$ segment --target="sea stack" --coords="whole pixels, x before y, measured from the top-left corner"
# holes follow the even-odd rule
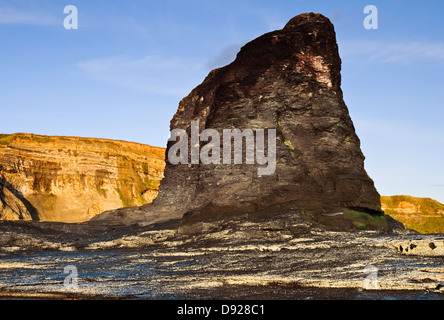
[[[200,220],[224,218],[236,214],[262,215],[289,208],[312,215],[333,213],[348,209],[374,214],[382,214],[380,207],[380,197],[373,182],[364,169],[364,157],[341,90],[341,65],[334,27],[327,17],[316,13],[305,13],[292,18],[283,29],[265,34],[243,46],[234,62],[224,67],[211,71],[204,81],[180,102],[178,109],[170,124],[171,130],[182,129],[188,133],[188,157],[193,152],[192,123],[199,123],[199,132],[208,129],[216,129],[223,137],[223,130],[276,130],[275,143],[276,167],[272,174],[260,175],[257,170],[265,166],[258,163],[245,164],[246,148],[243,140],[243,164],[222,164],[222,139],[220,143],[220,164],[189,163],[185,164],[172,164],[168,156],[170,150],[177,147],[176,141],[169,141],[166,152],[166,168],[158,196],[151,205],[135,208],[106,212],[94,220],[127,223],[138,221],[155,222],[183,216]],[[265,141],[265,153],[272,152]],[[199,141],[201,147],[208,143]]]

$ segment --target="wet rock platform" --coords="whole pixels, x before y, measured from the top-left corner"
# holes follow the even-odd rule
[[[175,221],[155,226],[131,226],[122,228],[96,225],[88,225],[1,223],[0,297],[4,299],[18,298],[71,299],[289,299],[402,299],[443,300],[444,268],[442,255],[406,254],[400,252],[399,245],[405,243],[440,243],[444,237],[437,235],[422,235],[402,230],[385,233],[374,231],[345,232],[328,230],[308,222],[295,213],[266,220],[253,220],[240,217],[229,221],[200,222],[191,224]],[[75,275],[77,287],[70,286]],[[76,274],[65,271],[69,266]]]

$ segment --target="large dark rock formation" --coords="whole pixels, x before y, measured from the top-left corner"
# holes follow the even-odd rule
[[[289,208],[313,215],[341,211],[345,208],[371,213],[380,214],[380,197],[364,168],[364,157],[341,91],[341,60],[338,53],[334,27],[326,17],[315,13],[306,13],[292,18],[283,29],[265,34],[245,45],[238,54],[236,60],[229,65],[212,71],[202,83],[180,102],[178,110],[171,122],[171,129],[185,129],[190,136],[191,121],[199,121],[200,131],[209,128],[216,129],[222,134],[223,129],[276,129],[276,169],[273,174],[258,176],[258,169],[265,166],[257,164],[227,164],[184,164],[174,165],[167,160],[165,177],[161,183],[159,195],[152,205],[102,214],[97,220],[118,221],[129,221],[144,220],[151,222],[184,216],[200,219],[218,218],[237,213],[266,213]],[[166,155],[175,146],[175,141],[169,141]]]

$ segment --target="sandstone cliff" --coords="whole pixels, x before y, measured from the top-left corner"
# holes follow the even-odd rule
[[[202,83],[180,102],[178,110],[171,122],[171,130],[182,129],[188,133],[188,154],[192,154],[192,121],[199,121],[199,131],[206,129],[216,129],[221,135],[224,129],[276,130],[276,170],[270,175],[258,175],[258,169],[264,165],[257,164],[174,164],[167,160],[165,177],[161,184],[159,196],[152,205],[137,209],[108,212],[94,220],[122,222],[141,221],[152,222],[185,216],[201,220],[226,217],[233,214],[260,213],[268,214],[275,210],[295,209],[313,216],[350,209],[373,214],[381,214],[380,197],[364,168],[364,157],[341,91],[341,65],[334,28],[328,19],[319,14],[308,13],[292,18],[283,29],[265,34],[245,45],[238,54],[236,60],[229,65],[212,71]],[[166,155],[171,151],[177,141],[169,141]],[[246,148],[244,144],[243,157],[245,162]],[[268,155],[274,151],[266,148]],[[200,142],[200,148],[206,143]]]
[[[428,198],[419,198],[410,196],[401,195],[397,196],[381,196],[382,208],[386,214],[399,221],[407,228],[423,233],[444,233],[444,205],[435,200]]]
[[[34,218],[27,206],[25,205],[24,200],[19,199],[13,192],[7,188],[3,180],[0,184],[0,220],[32,220],[35,218],[37,219],[38,217],[34,215]]]
[[[149,203],[157,196],[157,190],[164,171],[164,149],[135,143],[102,139],[42,136],[31,134],[0,135],[0,220],[33,220],[71,222],[84,222],[104,211],[129,206],[137,206]]]

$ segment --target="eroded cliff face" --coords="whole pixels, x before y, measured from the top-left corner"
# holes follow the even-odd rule
[[[406,228],[414,230],[424,234],[439,233],[444,233],[444,204],[429,198],[421,198],[403,195],[396,196],[382,196],[381,198],[382,208],[386,214],[399,221],[404,224]]]
[[[236,60],[229,65],[212,71],[202,83],[180,102],[178,110],[171,122],[171,130],[182,129],[188,133],[188,154],[192,153],[192,121],[199,121],[199,132],[208,129],[216,129],[222,137],[224,129],[276,130],[276,171],[269,175],[258,175],[258,169],[264,166],[257,163],[246,165],[246,146],[242,152],[243,164],[174,164],[167,159],[165,177],[161,184],[159,196],[152,205],[139,210],[122,210],[101,215],[98,220],[130,221],[135,220],[158,221],[164,219],[186,216],[201,220],[227,217],[232,214],[267,213],[276,210],[296,209],[314,216],[349,209],[381,215],[380,198],[373,182],[364,169],[364,159],[356,133],[341,91],[341,65],[334,28],[328,19],[320,14],[306,13],[292,18],[283,29],[268,33],[246,44],[238,54]],[[167,148],[167,155],[176,145],[176,141],[170,141]],[[201,148],[207,142],[200,142]]]
[[[23,200],[19,199],[15,194],[4,185],[0,181],[0,219],[3,220],[13,221],[14,220],[32,220],[37,217],[32,215],[30,211],[33,209],[28,209]]]
[[[102,139],[71,137],[54,137],[29,134],[0,135],[0,220],[33,220],[71,222],[85,222],[103,211],[130,206],[138,206],[149,203],[157,196],[157,189],[163,176],[164,164],[164,149],[135,143]]]

